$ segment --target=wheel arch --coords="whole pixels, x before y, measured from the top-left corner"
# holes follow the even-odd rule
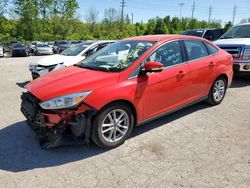
[[[112,101],[104,105],[100,110],[102,110],[102,109],[107,107],[108,106],[119,103],[122,103],[128,105],[132,111],[134,118],[134,125],[138,124],[137,123],[137,111],[133,103],[128,100],[122,99],[119,99]]]
[[[229,79],[227,75],[228,74],[223,73],[219,75],[219,77],[218,75],[214,81],[215,82],[218,78],[223,77],[226,81],[227,87],[228,85]]]

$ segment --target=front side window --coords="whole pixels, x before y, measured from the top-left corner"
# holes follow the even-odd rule
[[[208,53],[206,48],[204,44],[203,43],[203,42],[196,40],[184,40],[184,44],[185,44],[187,50],[188,60],[193,60],[202,58],[208,56]]]
[[[165,66],[163,67],[167,67],[177,65],[182,63],[183,62],[182,53],[180,45],[181,44],[177,41],[173,41],[175,42],[170,42],[162,46],[156,50],[153,54],[148,57],[146,61],[148,62],[150,61],[154,61],[162,63]]]
[[[79,67],[97,70],[106,71],[119,72],[125,69],[131,65],[144,53],[150,48],[152,47],[155,42],[149,41],[128,40],[130,41],[120,41],[107,46],[99,51],[95,53],[86,59],[82,61],[78,64]]]

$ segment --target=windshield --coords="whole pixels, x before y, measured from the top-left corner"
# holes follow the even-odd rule
[[[183,35],[187,35],[201,37],[203,36],[204,30],[188,30],[190,31],[186,31],[181,34]]]
[[[78,44],[71,47],[62,52],[61,54],[67,56],[75,56],[79,54],[85,49],[89,46],[89,44],[81,43],[82,44]]]
[[[223,35],[222,35],[220,39],[231,38],[250,38],[250,25],[238,25],[240,26],[235,26],[233,27],[229,30]]]
[[[111,44],[99,51],[92,55],[88,58],[84,60],[77,64],[77,66],[84,68],[92,69],[97,70],[115,72],[119,72],[125,69],[135,62],[138,58],[152,46],[156,42],[146,41],[137,41],[131,40],[129,41],[122,41]]]
[[[45,44],[37,44],[37,47],[49,47],[49,45]]]
[[[65,45],[69,43],[68,41],[59,41],[58,44],[61,45]]]
[[[25,45],[23,44],[18,43],[14,43],[13,46],[13,47],[17,48],[21,47],[25,47]]]

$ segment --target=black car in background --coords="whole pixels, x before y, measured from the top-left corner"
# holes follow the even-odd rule
[[[11,46],[11,50],[10,53],[12,57],[19,57],[21,56],[26,57],[30,55],[30,49],[27,45],[19,43],[16,43]]]
[[[54,43],[53,52],[56,53],[60,53],[65,50],[71,46],[71,42],[66,40],[61,40],[63,41],[57,41]]]
[[[182,35],[188,35],[200,37],[204,38],[208,40],[213,41],[218,40],[224,33],[225,32],[224,29],[192,29],[194,30],[189,30],[182,32]]]
[[[4,45],[4,52],[10,53],[12,50],[13,45],[17,44],[21,44],[21,42],[17,41],[12,41]]]
[[[84,41],[76,40],[71,40],[73,41],[65,40],[60,40],[62,41],[57,41],[54,43],[53,50],[54,53],[60,53],[65,50],[72,46],[73,45],[78,44]]]

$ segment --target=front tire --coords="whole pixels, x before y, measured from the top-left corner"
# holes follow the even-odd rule
[[[132,111],[130,107],[125,103],[114,103],[116,104],[109,105],[101,110],[96,116],[94,119],[92,129],[92,140],[99,146],[105,148],[109,148],[109,149],[117,147],[122,144],[123,144],[126,139],[128,138],[132,131],[134,123],[134,116]]]
[[[208,96],[207,102],[212,105],[216,105],[220,104],[223,100],[225,96],[227,87],[227,83],[225,78],[224,77],[220,77],[216,79],[211,88]]]

